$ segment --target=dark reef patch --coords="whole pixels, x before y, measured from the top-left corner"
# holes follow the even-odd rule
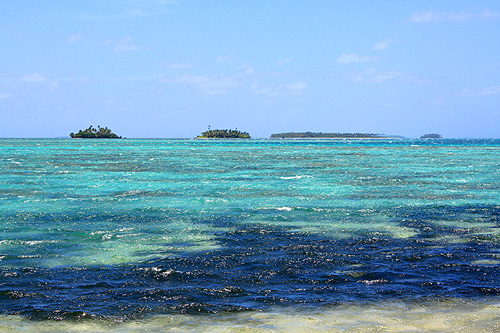
[[[320,234],[295,231],[291,226],[260,225],[239,223],[236,215],[198,221],[215,227],[214,235],[221,249],[202,252],[185,252],[173,257],[151,260],[144,263],[110,266],[68,267],[45,268],[39,267],[11,268],[3,267],[0,271],[0,313],[21,315],[36,320],[80,320],[106,317],[126,320],[164,313],[210,313],[264,309],[275,306],[333,305],[346,302],[373,302],[383,300],[409,300],[451,298],[476,298],[500,295],[500,269],[493,259],[500,253],[498,236],[493,235],[499,225],[500,207],[492,205],[469,205],[410,208],[397,210],[393,218],[402,226],[413,228],[418,233],[412,237],[399,239],[379,234],[358,234],[348,238],[336,239]],[[480,236],[464,227],[444,226],[436,221],[468,218],[492,226],[492,234]],[[442,239],[447,236],[460,237],[461,242],[447,242]]]

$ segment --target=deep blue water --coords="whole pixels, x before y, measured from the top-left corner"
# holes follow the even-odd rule
[[[369,304],[380,302],[420,302],[428,300],[463,299],[479,301],[500,296],[500,140],[225,140],[5,140],[0,141],[0,315],[17,315],[33,320],[79,320],[83,318],[117,318],[125,321],[165,314],[207,314],[284,308],[315,309],[352,303]]]

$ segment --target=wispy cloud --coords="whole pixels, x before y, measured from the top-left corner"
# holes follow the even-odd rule
[[[500,19],[500,12],[495,12],[488,10],[486,10],[481,13],[481,18],[486,19]]]
[[[44,82],[47,81],[47,78],[37,73],[35,73],[33,74],[24,76],[19,79],[19,81],[23,82],[34,83]]]
[[[104,46],[113,46],[114,52],[118,53],[119,52],[125,52],[138,51],[149,50],[153,49],[150,47],[146,47],[137,45],[132,43],[133,38],[130,35],[119,40],[115,41],[111,39],[106,40],[101,44]]]
[[[395,43],[397,43],[397,40],[393,39],[387,39],[377,42],[372,48],[372,50],[384,50],[392,44]]]
[[[261,95],[266,97],[271,98],[282,96],[300,96],[304,93],[307,88],[307,83],[303,81],[297,81],[292,83],[277,85],[278,86],[269,85],[263,86],[259,84],[254,84],[251,88],[253,93],[257,95]]]
[[[352,53],[344,53],[339,57],[337,58],[336,62],[342,64],[356,63],[367,62],[371,62],[377,60],[376,58],[367,56],[360,56],[356,54]]]
[[[76,19],[91,20],[116,20],[137,19],[146,18],[157,15],[165,14],[171,5],[175,3],[175,1],[165,0],[114,0],[116,1],[108,0],[106,8],[110,8],[108,12],[90,13],[83,13],[68,15],[71,17]],[[99,3],[99,8],[103,8],[104,5]]]
[[[487,10],[477,13],[465,11],[459,12],[437,12],[430,10],[428,11],[416,12],[411,15],[408,19],[409,22],[416,23],[439,22],[443,22],[447,21],[452,22],[462,22],[474,20],[493,20],[500,19],[500,12],[495,12]]]
[[[205,73],[178,75],[172,74],[159,79],[160,82],[193,88],[203,95],[218,95],[236,93],[247,93],[260,96],[267,98],[286,97],[297,97],[302,95],[307,89],[307,83],[289,73],[284,75],[274,72],[264,74],[259,72],[250,63],[246,62],[226,69],[227,73],[223,74],[209,74]],[[220,62],[228,61],[224,57]],[[184,69],[182,65],[175,68]],[[230,62],[234,62],[231,56]]]
[[[1,93],[0,96],[0,100],[8,98],[13,95],[10,93]]]
[[[174,69],[185,69],[190,68],[194,66],[192,63],[171,63],[167,65],[167,68]]]
[[[121,77],[104,77],[97,79],[99,80],[109,82],[130,82],[147,81],[158,80],[160,76],[123,76]]]
[[[359,72],[354,73],[351,77],[352,81],[363,82],[385,82],[400,77],[401,73],[394,71],[389,71],[381,72],[374,68],[371,68],[366,70]]]
[[[73,34],[68,38],[66,42],[70,44],[72,44],[80,42],[84,40],[85,38],[85,36],[81,34]]]
[[[105,14],[97,14],[77,15],[78,18],[86,20],[116,20],[129,19],[145,17],[147,16],[143,11],[137,10],[129,10],[131,9],[120,12]]]
[[[233,55],[220,55],[222,56],[218,56],[216,60],[216,63],[228,63],[233,62]]]
[[[421,83],[425,83],[424,81],[416,78],[413,74],[409,72],[393,71],[381,71],[375,68],[370,68],[365,70],[356,72],[350,75],[350,79],[355,82],[374,83],[379,83],[397,80],[407,81]]]
[[[281,60],[277,62],[276,61],[276,65],[280,67],[286,64],[291,62],[291,59],[290,58],[286,58]]]
[[[458,92],[457,95],[460,96],[475,97],[479,96],[500,95],[500,86],[489,86],[491,87],[487,87],[476,89],[464,89]]]
[[[307,83],[303,81],[297,81],[287,84],[285,87],[287,92],[293,95],[300,95],[304,92],[307,87]]]
[[[220,75],[185,75],[177,78],[173,80],[174,82],[193,86],[203,93],[210,95],[214,95],[221,94],[226,92],[230,89],[235,87],[239,84],[237,80],[232,76]]]
[[[256,72],[252,65],[248,63],[243,63],[238,69],[242,71],[242,74],[248,75],[252,75],[256,73]]]

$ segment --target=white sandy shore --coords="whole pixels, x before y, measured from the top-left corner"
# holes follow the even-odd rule
[[[300,310],[288,309],[266,312],[225,313],[208,315],[160,315],[147,319],[124,322],[108,320],[91,320],[79,322],[57,321],[30,321],[18,316],[0,316],[0,332],[14,332],[18,331],[31,332],[496,332],[500,331],[500,298],[483,303],[459,300],[449,300],[421,305],[410,305],[402,303],[380,303],[372,305],[346,305],[325,309]]]

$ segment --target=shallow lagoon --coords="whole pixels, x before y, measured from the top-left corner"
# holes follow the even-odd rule
[[[500,141],[496,140],[47,140],[0,140],[0,230],[0,277],[1,329],[43,327],[47,330],[180,330],[297,330],[306,329],[349,331],[406,330],[497,331],[499,294]]]

